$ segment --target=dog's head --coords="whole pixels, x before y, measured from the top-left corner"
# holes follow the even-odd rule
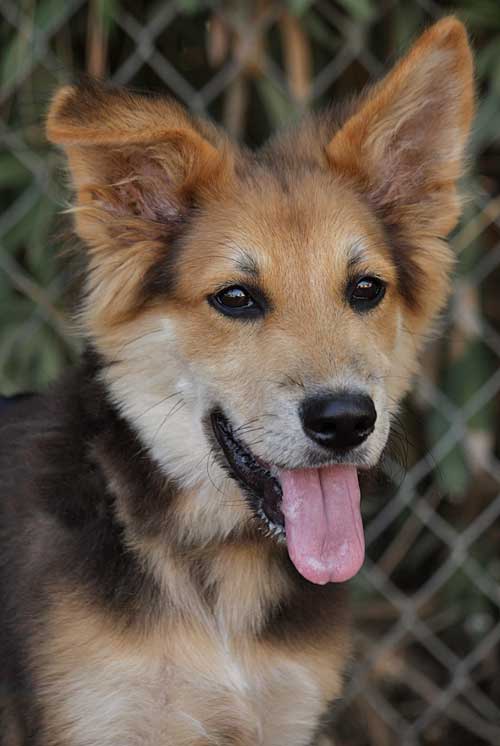
[[[77,195],[76,228],[88,247],[88,278],[82,316],[85,331],[109,365],[104,372],[116,404],[134,425],[159,464],[191,497],[187,502],[200,536],[235,531],[256,519],[279,537],[285,532],[290,555],[301,574],[317,583],[344,579],[356,573],[364,557],[356,470],[375,465],[386,443],[393,415],[410,382],[423,336],[447,299],[451,255],[444,241],[460,213],[455,183],[460,175],[473,107],[472,61],[463,25],[447,18],[429,29],[387,77],[361,96],[339,120],[328,112],[277,138],[255,155],[241,150],[212,125],[194,119],[171,100],[139,96],[94,85],[63,88],[56,96],[48,117],[49,139],[65,147]]]

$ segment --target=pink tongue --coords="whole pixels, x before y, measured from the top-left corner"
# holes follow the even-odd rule
[[[291,559],[297,569],[307,580],[318,584],[346,581],[357,573],[364,561],[364,538],[360,507],[360,494],[356,468],[351,466],[333,466],[317,469],[284,470],[279,474],[283,492],[282,509],[284,514],[288,551]]]

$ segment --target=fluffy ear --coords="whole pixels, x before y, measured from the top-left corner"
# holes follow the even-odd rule
[[[327,157],[335,170],[352,178],[396,238],[403,244],[425,244],[426,239],[445,237],[455,225],[460,212],[460,204],[455,183],[462,173],[465,149],[474,108],[473,73],[472,58],[464,26],[452,16],[436,23],[421,36],[410,51],[387,76],[364,96],[354,113],[334,136],[327,146]]]
[[[81,87],[69,86],[62,88],[54,97],[47,118],[48,139],[64,148],[76,194],[75,217],[77,233],[86,241],[90,256],[90,284],[105,286],[109,305],[117,310],[119,297],[132,305],[132,290],[145,282],[152,266],[168,259],[169,242],[183,224],[192,206],[216,197],[226,188],[232,174],[232,155],[228,143],[215,127],[190,117],[182,107],[167,98],[143,96],[93,83]]]
[[[63,147],[68,157],[71,174],[79,205],[94,205],[116,216],[140,217],[167,225],[180,217],[195,194],[200,196],[217,191],[230,173],[230,158],[227,144],[215,128],[206,123],[193,120],[180,105],[168,99],[143,96],[93,83],[81,87],[65,86],[54,97],[47,118],[47,134],[50,141]]]

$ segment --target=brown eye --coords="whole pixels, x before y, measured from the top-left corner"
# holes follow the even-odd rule
[[[248,292],[240,286],[234,286],[223,290],[217,294],[216,298],[219,304],[232,309],[235,308],[247,308],[253,305],[253,300]]]
[[[262,305],[255,298],[249,290],[242,286],[234,285],[226,288],[213,295],[209,296],[208,301],[214,308],[225,315],[233,317],[243,318],[247,319],[262,315],[264,310]]]
[[[386,287],[385,283],[380,279],[375,277],[367,276],[352,281],[348,287],[348,301],[353,308],[358,311],[364,311],[369,310],[378,304],[384,296]]]

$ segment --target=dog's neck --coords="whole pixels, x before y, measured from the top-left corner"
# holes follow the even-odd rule
[[[190,488],[180,485],[161,468],[132,426],[112,402],[102,380],[102,365],[97,355],[90,350],[85,356],[84,373],[86,384],[84,391],[85,402],[96,422],[97,437],[91,447],[91,456],[104,476],[115,521],[119,524],[125,545],[133,552],[152,579],[157,590],[157,608],[210,625],[229,637],[260,632],[270,617],[294,592],[296,577],[285,549],[253,527],[249,511],[237,486],[230,482],[224,493],[212,481],[208,472],[205,480]],[[238,604],[233,603],[237,594]]]
[[[189,521],[189,507],[191,502],[198,503],[199,495],[180,492],[167,481],[146,480],[143,490],[137,491],[138,484],[126,483],[127,475],[105,460],[101,454],[100,461],[105,469],[109,487],[113,494],[115,515],[123,528],[124,540],[136,555],[142,565],[154,580],[158,591],[157,601],[161,617],[161,608],[167,614],[190,619],[229,638],[250,634],[260,634],[273,612],[286,602],[295,589],[294,573],[284,546],[280,546],[256,531],[242,530],[207,541],[203,540],[204,530],[202,514]]]

